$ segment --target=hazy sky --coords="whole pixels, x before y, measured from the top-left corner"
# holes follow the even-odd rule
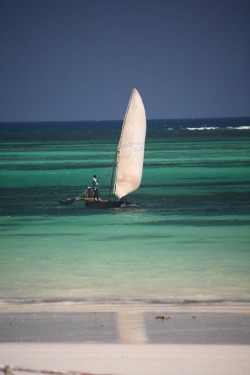
[[[250,116],[250,0],[0,0],[0,121],[92,120],[123,119],[132,86],[137,87],[144,101],[148,118],[173,118]]]

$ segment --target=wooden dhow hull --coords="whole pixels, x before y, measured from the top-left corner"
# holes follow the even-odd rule
[[[95,200],[92,198],[86,198],[84,199],[85,203],[85,207],[90,208],[105,208],[103,209],[110,208],[118,208],[125,204],[124,203],[123,201],[113,201],[105,200],[99,199],[101,200]]]

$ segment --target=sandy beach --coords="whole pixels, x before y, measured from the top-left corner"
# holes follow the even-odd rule
[[[140,375],[163,375],[170,374],[183,375],[187,374],[198,375],[224,375],[222,374],[233,375],[238,374],[245,375],[249,374],[250,364],[250,346],[222,345],[149,345],[80,344],[0,344],[0,356],[2,362],[14,364],[18,363],[23,366],[33,369],[59,370],[63,371],[70,370],[99,374]]]
[[[250,374],[250,315],[248,307],[224,306],[189,306],[180,310],[179,306],[125,305],[96,305],[80,304],[72,306],[59,304],[41,305],[24,305],[17,311],[17,306],[1,302],[0,319],[0,364],[2,368],[7,365],[23,367],[35,370],[74,371],[97,374],[138,375],[165,374],[169,373],[178,375],[189,374],[221,375]]]

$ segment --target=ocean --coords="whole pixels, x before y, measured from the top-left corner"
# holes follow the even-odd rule
[[[0,231],[0,301],[23,303],[55,302],[68,303],[88,302],[109,303],[130,303],[134,302],[177,304],[195,303],[250,304],[250,118],[214,119],[148,120],[143,177],[141,187],[129,196],[129,200],[139,202],[140,206],[111,209],[95,209],[85,208],[83,202],[78,201],[66,206],[59,203],[59,199],[81,195],[91,183],[94,173],[100,178],[100,197],[107,198],[113,163],[122,123],[117,121],[23,123],[0,123]]]

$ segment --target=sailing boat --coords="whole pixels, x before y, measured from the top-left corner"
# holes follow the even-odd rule
[[[109,194],[109,198],[106,200],[93,200],[93,198],[85,198],[85,207],[102,208],[120,207],[128,204],[126,197],[128,194],[136,190],[140,185],[142,176],[144,155],[144,151],[146,132],[146,116],[144,106],[140,95],[137,89],[133,87],[124,119],[119,142],[115,158],[111,180]],[[112,200],[111,198],[112,192],[119,200]]]

